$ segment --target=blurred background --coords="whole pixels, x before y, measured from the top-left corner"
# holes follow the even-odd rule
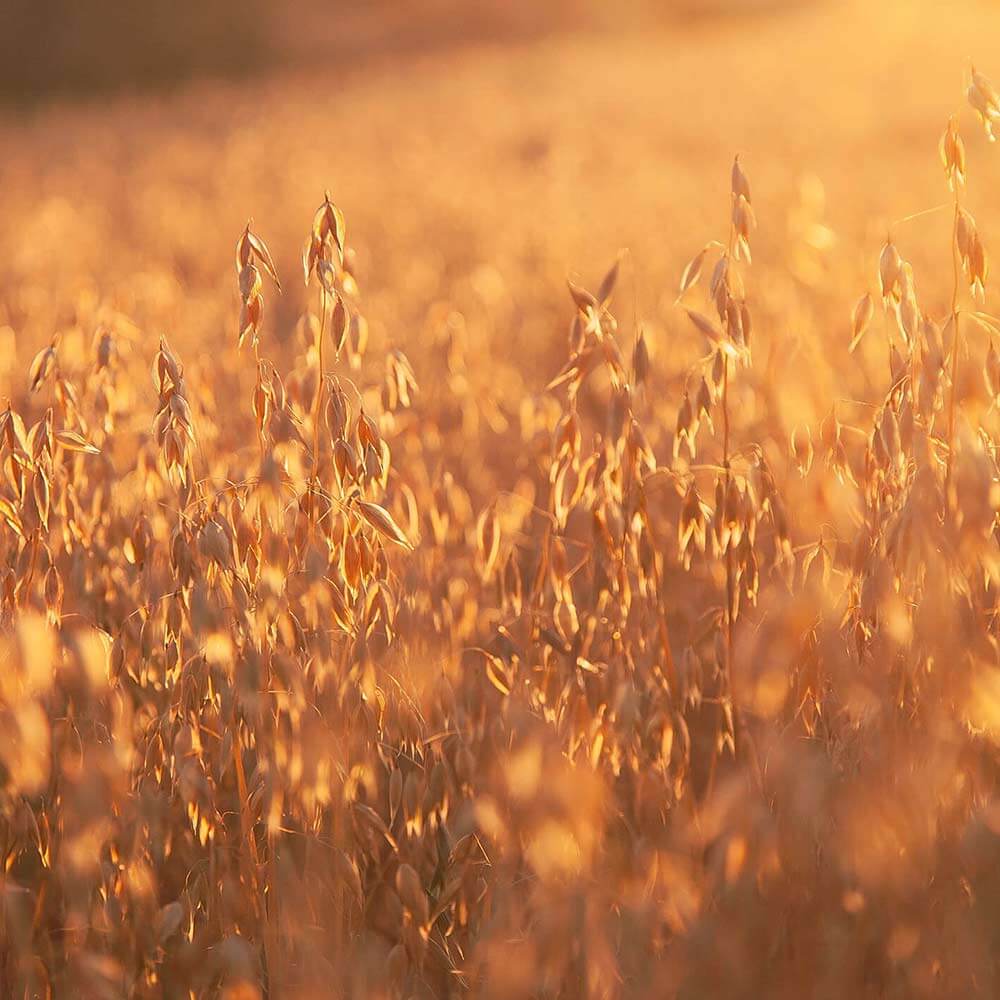
[[[347,213],[375,347],[389,343],[417,351],[442,303],[466,315],[474,338],[532,392],[544,388],[546,355],[565,318],[565,277],[593,281],[623,247],[631,251],[629,299],[658,339],[690,335],[673,305],[677,276],[687,259],[726,227],[729,165],[739,151],[751,178],[760,227],[755,246],[769,278],[760,285],[758,307],[796,347],[775,350],[774,365],[787,370],[789,401],[803,392],[825,405],[836,367],[860,373],[839,327],[831,354],[831,317],[846,317],[861,291],[869,287],[887,226],[945,201],[936,143],[947,118],[961,106],[971,56],[996,78],[1000,64],[984,40],[1000,37],[1000,8],[983,0],[624,0],[611,5],[593,1],[459,0],[189,0],[139,4],[126,0],[4,0],[0,13],[0,327],[16,333],[17,351],[0,364],[17,366],[57,329],[86,327],[89,301],[109,302],[141,326],[150,324],[209,353],[237,307],[231,248],[249,216],[270,245],[283,277],[296,275],[307,223],[326,188]],[[943,299],[950,232],[947,213],[933,212],[893,230],[932,305]],[[998,162],[969,121],[970,204],[987,233],[997,213]],[[274,341],[289,345],[307,300],[302,282],[288,281],[268,311]]]
[[[335,60],[340,64],[355,64],[374,55],[409,51],[479,38],[510,39],[568,29],[622,27],[623,23],[642,24],[752,12],[785,5],[795,0],[631,0],[611,6],[586,0],[550,0],[546,3],[489,0],[467,3],[452,0],[291,0],[282,4],[259,0],[177,0],[144,4],[121,0],[7,0],[0,11],[0,90],[7,99],[31,100],[55,93],[83,94],[116,89],[162,87],[200,76],[237,76],[314,60]]]

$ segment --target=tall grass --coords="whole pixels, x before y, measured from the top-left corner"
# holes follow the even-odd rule
[[[899,231],[888,233],[853,313],[831,322],[829,336],[879,358],[873,398],[786,428],[756,299],[788,262],[760,253],[749,162],[734,160],[719,228],[667,292],[673,344],[640,313],[634,258],[622,253],[596,282],[573,280],[557,309],[569,336],[538,351],[550,364],[540,394],[494,395],[501,347],[470,334],[467,318],[446,302],[433,308],[417,354],[370,337],[354,230],[329,193],[302,222],[304,296],[280,266],[292,254],[253,222],[235,232],[236,283],[213,302],[227,326],[206,352],[170,329],[180,306],[149,280],[139,321],[83,286],[61,305],[69,319],[8,384],[9,404],[0,417],[0,855],[3,859],[0,983],[10,997],[528,997],[993,996],[997,989],[1000,682],[997,625],[999,471],[997,465],[998,321],[984,306],[989,262],[973,215],[987,154],[965,161],[969,111],[948,124],[940,148],[953,223],[949,243],[932,249],[954,281],[947,311],[923,306]],[[1000,117],[1000,100],[986,77],[973,73],[966,99],[988,133]],[[670,234],[693,249],[713,234]],[[480,423],[489,423],[495,447],[480,449]]]

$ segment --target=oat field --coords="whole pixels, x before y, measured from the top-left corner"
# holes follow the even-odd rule
[[[502,42],[479,41],[186,86],[175,92],[5,107],[0,121],[0,998],[655,1000],[990,998],[1000,995],[1000,308],[990,258],[1000,232],[1000,6],[975,0],[830,2],[633,26],[603,23]]]

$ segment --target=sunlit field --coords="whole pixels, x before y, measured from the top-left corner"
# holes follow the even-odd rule
[[[707,4],[699,16],[563,16],[545,30],[440,38],[396,10],[392,46],[374,32],[352,53],[326,18],[282,26],[301,56],[224,79],[195,77],[167,91],[67,94],[4,104],[0,127],[0,998],[624,998],[990,998],[1000,995],[1000,343],[1000,313],[990,255],[1000,228],[999,5],[975,1],[846,3]]]

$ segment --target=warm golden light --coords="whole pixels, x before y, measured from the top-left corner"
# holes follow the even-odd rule
[[[1000,872],[1000,534],[1000,317],[993,260],[998,232],[1000,7],[982,2],[490,2],[126,4],[12,0],[0,52],[0,997],[504,998],[996,997]]]

